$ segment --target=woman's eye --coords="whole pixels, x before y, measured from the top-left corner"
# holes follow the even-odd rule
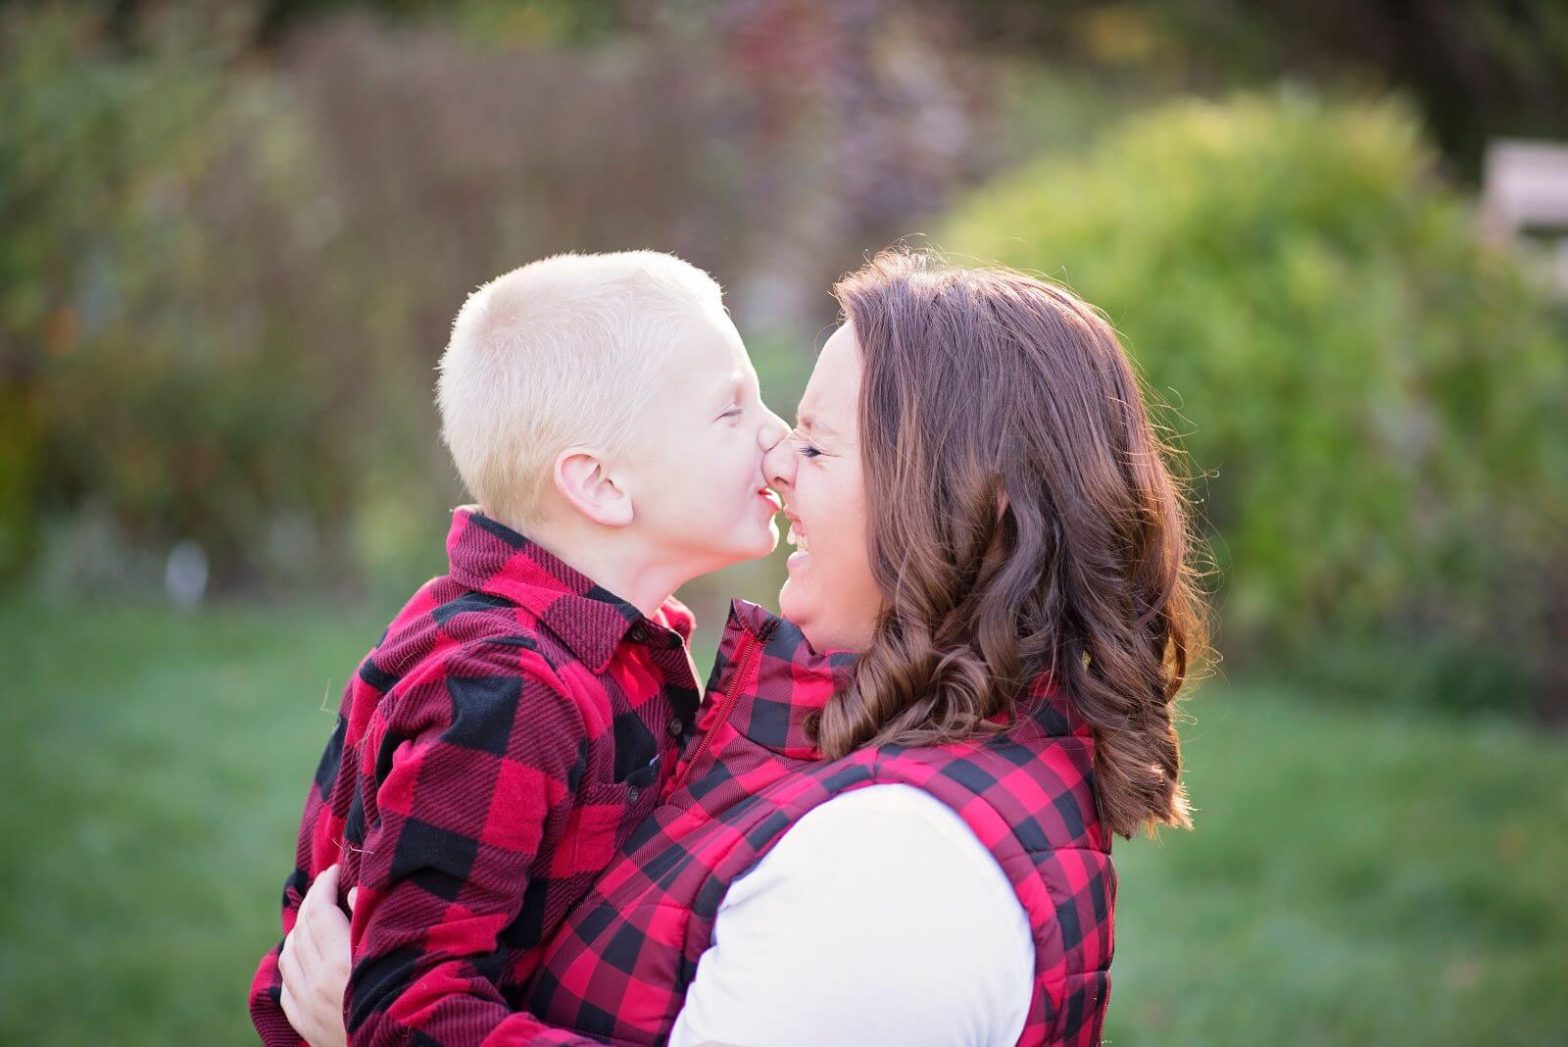
[[[737,406],[730,409],[722,414],[720,417],[726,419],[738,418],[743,412],[742,408]]]
[[[805,436],[797,432],[792,432],[788,437],[796,446],[796,452],[806,459],[815,459],[824,453],[811,444]]]

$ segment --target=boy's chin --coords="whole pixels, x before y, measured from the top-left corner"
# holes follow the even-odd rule
[[[776,522],[771,521],[764,530],[754,533],[742,556],[744,560],[758,559],[770,555],[777,547],[780,540],[780,533]]]
[[[718,570],[767,557],[777,547],[779,540],[778,529],[774,528],[765,533],[737,534],[731,542],[713,544],[709,570]]]

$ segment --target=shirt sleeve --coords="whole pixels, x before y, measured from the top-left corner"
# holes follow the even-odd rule
[[[513,1013],[497,984],[506,955],[499,936],[520,914],[528,886],[545,872],[535,864],[545,833],[560,834],[574,802],[570,782],[584,750],[585,726],[574,696],[499,659],[471,653],[453,659],[401,695],[380,751],[363,755],[378,762],[378,822],[367,830],[351,934],[356,958],[344,999],[350,1044],[434,1043],[579,1044],[594,1042],[544,1025],[528,1013]]]
[[[906,785],[878,785],[837,796],[806,815],[731,889],[716,914],[712,946],[703,955],[671,1037],[672,1047],[720,1044],[1012,1044],[1023,1030],[1033,984],[1034,946],[1027,916],[1000,867],[956,813],[927,793]]]

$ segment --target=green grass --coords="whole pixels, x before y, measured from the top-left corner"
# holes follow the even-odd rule
[[[1198,808],[1195,831],[1119,847],[1122,881],[1108,1038],[1112,1043],[1271,1044],[1536,1044],[1568,1042],[1568,743],[1508,722],[1433,720],[1323,706],[1300,691],[1221,685],[1190,703],[1196,721],[1184,732],[1190,791]]]
[[[307,782],[333,721],[319,709],[325,692],[333,709],[345,675],[380,631],[372,615],[290,609],[222,610],[197,619],[145,608],[82,612],[15,602],[0,608],[0,661],[5,665],[7,730],[0,751],[0,791],[5,797],[1,860],[6,887],[0,898],[0,1043],[242,1044],[252,1037],[244,999],[255,962],[274,936],[276,909]]]
[[[1106,1037],[1115,1044],[1547,1043],[1568,1041],[1568,743],[1504,722],[1432,721],[1319,706],[1296,690],[1214,683],[1192,703],[1187,749],[1198,831],[1118,846],[1122,876],[1114,998]],[[385,609],[223,608],[194,619],[155,609],[74,610],[15,600],[0,603],[0,657],[5,679],[0,868],[0,1043],[241,1044],[251,1037],[243,1000],[255,959],[274,936],[275,907],[306,782],[327,732],[340,683],[383,624]]]

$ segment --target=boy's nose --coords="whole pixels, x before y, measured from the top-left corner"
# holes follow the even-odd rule
[[[765,451],[763,459],[763,469],[764,477],[769,486],[783,493],[792,485],[799,458],[792,443],[788,438],[787,426],[781,433],[779,438]]]
[[[779,416],[764,406],[764,419],[758,431],[758,441],[760,449],[766,454],[770,452],[781,443],[790,431],[789,425]]]

